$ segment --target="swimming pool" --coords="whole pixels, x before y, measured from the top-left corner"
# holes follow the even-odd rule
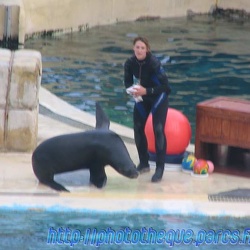
[[[163,67],[167,70],[172,90],[170,97],[170,106],[182,111],[188,118],[191,124],[193,135],[192,142],[194,142],[196,104],[201,101],[221,95],[226,96],[244,98],[250,100],[250,72],[249,68],[250,54],[250,38],[248,34],[250,22],[240,23],[227,21],[206,15],[189,18],[175,18],[141,22],[123,23],[92,28],[83,33],[77,33],[55,37],[36,38],[26,42],[25,47],[40,50],[43,58],[43,68],[42,85],[53,93],[80,109],[91,113],[95,112],[95,102],[99,100],[112,121],[132,127],[132,120],[133,102],[124,91],[123,80],[123,64],[127,57],[131,55],[132,39],[138,34],[146,36],[150,40],[152,51],[163,62]]]
[[[250,217],[245,218],[208,216],[198,216],[175,215],[140,213],[127,214],[118,212],[99,213],[95,211],[68,211],[38,210],[24,209],[7,211],[4,209],[0,209],[1,234],[0,235],[0,249],[73,249],[83,249],[84,247],[88,249],[115,249],[164,249],[168,248],[181,249],[240,249],[244,250],[249,248],[250,240]]]

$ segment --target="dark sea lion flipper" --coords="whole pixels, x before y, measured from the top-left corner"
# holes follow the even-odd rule
[[[98,102],[96,102],[96,129],[106,129],[108,130],[110,125],[110,121],[109,119],[104,112],[102,108]]]
[[[96,165],[90,169],[90,183],[97,187],[98,188],[102,188],[106,185],[107,179],[106,172],[105,174],[104,166],[98,166],[98,164]]]
[[[46,181],[40,181],[41,183],[48,186],[57,191],[61,191],[68,192],[70,191],[65,188],[65,187],[58,183],[53,180],[50,180]]]

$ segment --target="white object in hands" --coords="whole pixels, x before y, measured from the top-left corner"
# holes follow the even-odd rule
[[[126,92],[130,95],[132,95],[135,101],[135,102],[139,102],[143,101],[142,97],[141,96],[135,97],[133,94],[137,91],[135,90],[139,87],[135,85],[133,86],[132,86],[126,89]]]
[[[135,90],[134,86],[132,86],[126,89],[127,94],[133,95],[134,92],[135,94],[136,88]]]

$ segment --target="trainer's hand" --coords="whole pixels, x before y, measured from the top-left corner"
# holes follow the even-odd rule
[[[146,95],[146,88],[144,88],[144,87],[140,85],[136,85],[134,88],[135,90],[133,94],[135,97]]]

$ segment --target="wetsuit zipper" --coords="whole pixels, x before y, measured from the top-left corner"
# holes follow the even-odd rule
[[[141,62],[141,63],[137,60],[135,61],[138,63],[139,67],[139,83],[141,86],[141,79],[142,67],[145,63],[145,61]]]

